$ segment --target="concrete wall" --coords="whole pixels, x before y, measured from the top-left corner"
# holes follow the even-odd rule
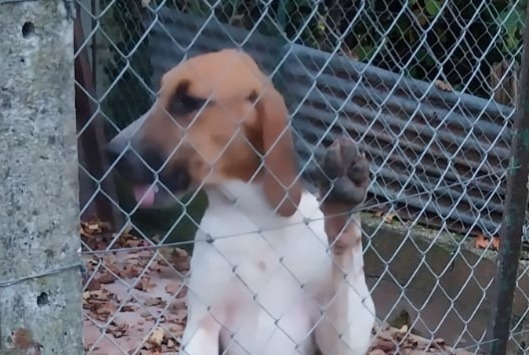
[[[396,220],[392,223],[385,223],[369,214],[363,214],[362,223],[367,235],[364,241],[366,265],[365,269],[377,308],[377,316],[393,323],[402,323],[403,313],[407,313],[416,332],[425,337],[431,336],[444,338],[448,343],[461,347],[471,346],[483,338],[487,330],[491,308],[491,301],[495,291],[494,279],[496,271],[496,252],[477,249],[473,247],[474,239],[462,240],[462,236],[450,233],[424,229],[420,227],[409,228]],[[520,277],[513,310],[513,319],[523,319],[528,308],[529,276],[525,270],[529,267],[528,262],[522,262],[519,273]],[[529,332],[517,337],[518,342],[524,341],[529,345]],[[519,354],[519,348],[511,342],[510,354]],[[529,326],[529,322],[522,322],[517,331]]]

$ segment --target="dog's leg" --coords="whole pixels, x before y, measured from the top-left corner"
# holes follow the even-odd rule
[[[371,338],[371,331],[375,319],[373,302],[369,294],[364,276],[360,218],[358,214],[350,215],[350,211],[365,199],[369,182],[369,164],[364,155],[360,153],[355,143],[344,137],[339,139],[327,149],[319,164],[324,173],[317,177],[316,182],[320,187],[321,209],[325,217],[325,228],[333,260],[330,278],[323,296],[323,315],[315,331],[315,338],[318,346],[323,355],[363,355],[367,352]]]
[[[181,355],[219,355],[219,346],[221,325],[205,307],[195,305],[188,314],[188,319],[182,340]]]

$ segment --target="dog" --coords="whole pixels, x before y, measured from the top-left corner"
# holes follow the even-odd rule
[[[284,99],[251,56],[240,50],[228,48],[191,57],[172,68],[162,76],[156,101],[146,113],[115,136],[107,146],[108,155],[116,161],[117,172],[134,186],[134,195],[141,208],[167,207],[184,194],[201,189],[206,193],[208,204],[199,226],[190,265],[191,275],[187,283],[188,318],[181,344],[181,353],[191,355],[245,354],[280,355],[364,355],[369,348],[375,319],[375,307],[366,284],[363,267],[360,216],[349,212],[364,201],[369,183],[369,163],[355,143],[341,136],[317,159],[321,169],[314,169],[316,192],[306,187],[298,176],[293,140],[288,125],[288,114]]]

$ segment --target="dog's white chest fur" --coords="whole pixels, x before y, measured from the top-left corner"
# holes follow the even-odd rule
[[[326,301],[324,296],[326,285],[331,279],[332,253],[327,249],[328,243],[324,228],[323,216],[316,197],[306,191],[303,195],[298,210],[293,216],[287,218],[277,217],[267,205],[260,189],[254,185],[235,181],[225,184],[226,191],[208,191],[209,206],[201,222],[191,262],[191,277],[189,281],[188,299],[190,319],[199,319],[194,314],[207,312],[208,306],[213,317],[221,324],[220,341],[226,355],[248,354],[277,355],[303,354],[312,355],[315,351],[314,339],[311,333],[321,317],[321,307]],[[366,313],[373,308],[371,298],[364,305],[361,300],[369,295],[362,272],[361,277],[355,276],[349,280],[358,293],[358,309],[349,309],[351,317],[372,317]],[[193,329],[204,324],[188,324],[183,343],[192,335]],[[353,271],[363,267],[362,256],[354,257]],[[235,201],[229,198],[230,194],[238,197]],[[363,324],[372,325],[369,318]],[[367,331],[361,330],[360,338]]]

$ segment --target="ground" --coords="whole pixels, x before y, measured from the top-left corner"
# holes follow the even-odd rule
[[[179,343],[186,321],[185,289],[181,281],[189,271],[189,256],[185,251],[177,248],[154,248],[151,243],[125,232],[118,237],[113,236],[106,224],[96,221],[81,223],[81,235],[83,242],[83,256],[86,266],[84,281],[84,335],[85,349],[90,355],[139,354],[177,354]],[[446,355],[451,354],[464,355],[472,353],[462,350],[452,349],[441,339],[426,339],[412,334],[406,326],[400,329],[382,325],[378,325],[373,331],[376,337],[368,355],[386,355],[399,354],[408,355],[431,354]]]

